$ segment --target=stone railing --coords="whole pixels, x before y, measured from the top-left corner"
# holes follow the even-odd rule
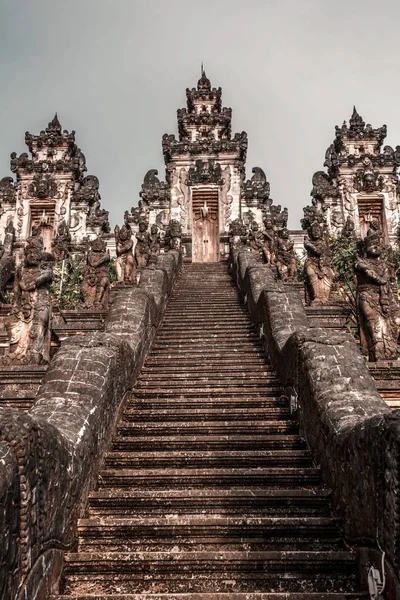
[[[331,333],[323,329],[310,327],[299,293],[289,285],[276,282],[270,269],[247,251],[239,251],[232,254],[232,271],[240,292],[263,339],[266,351],[280,378],[286,393],[298,407],[297,414],[316,463],[320,465],[324,482],[332,491],[335,510],[342,518],[345,536],[357,549],[359,575],[364,584],[368,568],[372,565],[381,570],[382,550],[386,558],[387,598],[400,598],[399,574],[400,570],[400,415],[393,413],[380,396],[359,349],[346,333]]]
[[[132,388],[161,321],[168,300],[181,267],[181,255],[174,250],[159,256],[155,268],[144,269],[138,287],[127,287],[120,290],[112,303],[105,325],[105,331],[70,338],[65,341],[52,360],[39,390],[35,404],[28,413],[16,409],[0,408],[0,550],[0,599],[5,600],[47,598],[62,572],[63,550],[74,547],[77,518],[81,516],[87,496],[112,433],[124,395]]]

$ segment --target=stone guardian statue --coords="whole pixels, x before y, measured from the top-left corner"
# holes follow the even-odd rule
[[[368,353],[370,361],[387,360],[396,360],[398,356],[397,347],[397,341],[400,329],[400,309],[396,291],[397,291],[394,270],[389,258],[391,250],[383,245],[380,231],[370,229],[363,241],[364,257],[357,255],[354,265],[354,269],[357,280],[357,303],[362,342]]]
[[[310,305],[313,306],[323,305],[328,303],[334,278],[334,272],[332,268],[331,255],[331,251],[322,225],[318,222],[314,221],[307,230],[309,238],[305,238],[304,245],[307,254],[307,258],[305,262],[306,284],[308,292]]]
[[[116,225],[114,232],[116,244],[116,250],[117,258],[115,263],[116,271],[116,282],[122,284],[126,284],[130,285],[134,283],[134,279],[136,268],[136,263],[133,254],[133,247],[132,232],[129,226],[123,225],[120,229],[118,225]]]
[[[6,324],[10,345],[9,350],[2,362],[6,364],[47,364],[50,359],[50,337],[51,301],[49,287],[53,279],[53,272],[51,263],[43,250],[43,239],[39,236],[29,238],[24,250],[24,262],[18,267],[15,275],[13,308]]]
[[[110,256],[106,246],[105,240],[101,237],[97,237],[92,242],[86,258],[86,264],[83,271],[83,279],[81,285],[81,291],[83,299],[83,308],[94,310],[107,310],[109,302],[109,293],[110,281],[109,268]]]
[[[276,251],[276,257],[275,261],[277,269],[278,277],[281,280],[293,281],[297,279],[297,269],[296,258],[294,248],[294,242],[290,240],[288,228],[283,228],[277,232]]]

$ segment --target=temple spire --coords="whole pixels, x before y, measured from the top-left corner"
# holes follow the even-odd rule
[[[52,130],[61,131],[62,128],[58,118],[57,111],[52,121],[50,121],[48,125],[48,129]]]

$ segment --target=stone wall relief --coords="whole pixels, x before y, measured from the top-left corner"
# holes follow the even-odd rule
[[[231,188],[232,177],[230,168],[228,164],[222,171],[222,184],[220,188],[220,192],[219,196],[221,201],[220,206],[222,203],[222,223],[220,223],[220,230],[224,231],[229,225],[231,214],[231,207],[233,200],[233,196],[230,192]]]
[[[188,170],[185,168],[181,168],[179,172],[179,187],[180,193],[177,198],[178,204],[180,207],[180,222],[185,231],[187,229],[187,216],[189,213],[189,196],[190,198],[188,183],[187,184],[188,176]]]

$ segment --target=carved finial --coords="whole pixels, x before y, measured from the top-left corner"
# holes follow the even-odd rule
[[[211,90],[211,83],[209,79],[207,77],[204,68],[203,61],[201,64],[201,77],[198,82],[198,90]]]
[[[350,127],[353,130],[360,130],[364,128],[365,127],[365,123],[364,121],[357,111],[355,105],[353,107],[353,112],[351,117],[349,121]]]
[[[52,121],[48,123],[48,129],[54,130],[61,131],[62,128],[58,118],[57,111]]]

